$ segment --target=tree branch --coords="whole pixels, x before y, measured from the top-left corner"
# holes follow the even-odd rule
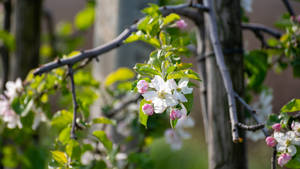
[[[246,30],[250,30],[254,32],[256,31],[260,31],[268,34],[276,38],[277,39],[279,39],[282,35],[282,33],[274,29],[268,27],[261,24],[251,23],[244,23],[241,25],[242,29]]]
[[[68,76],[70,77],[71,83],[72,98],[73,102],[73,118],[71,132],[70,138],[71,137],[72,139],[76,139],[76,133],[75,135],[76,126],[76,122],[77,114],[78,104],[77,102],[75,88],[74,77],[72,65],[69,64],[68,67]]]
[[[262,124],[259,119],[258,119],[256,115],[256,111],[248,104],[242,99],[244,98],[242,98],[236,93],[234,93],[234,95],[237,99],[250,113],[252,117],[256,122],[258,124]],[[268,131],[264,128],[262,128],[262,132],[264,133],[265,137],[269,136]]]
[[[2,56],[3,74],[2,84],[1,88],[3,92],[5,89],[5,85],[8,80],[9,76],[9,69],[10,65],[9,56],[9,52],[8,47],[3,44],[4,45],[0,47],[0,51]],[[6,0],[3,2],[4,8],[4,21],[3,30],[7,31],[5,32],[10,32],[11,24],[11,19],[12,7],[11,0]]]
[[[288,0],[282,0],[288,12],[291,16],[295,16],[294,10],[293,9]]]
[[[245,130],[252,131],[256,131],[264,128],[265,126],[265,124],[261,124],[251,125],[247,125],[242,123],[238,123],[238,127]]]
[[[54,27],[53,18],[51,13],[48,9],[44,9],[43,11],[43,15],[45,19],[46,23],[49,36],[49,39],[52,50],[51,56],[54,57],[57,55],[56,40],[55,32],[54,31]]]
[[[83,52],[70,58],[62,59],[48,63],[35,70],[34,75],[40,75],[62,66],[69,65],[73,65],[76,63],[86,59],[93,59],[98,56],[104,53],[108,52],[113,49],[119,47],[124,44],[124,40],[132,34],[130,33],[137,31],[137,25],[135,24],[128,28],[123,31],[119,36],[110,42],[95,48],[83,51]],[[191,18],[191,19],[195,19],[197,15],[197,13],[192,11],[184,10],[184,8],[186,8],[190,7],[200,9],[204,11],[208,11],[208,8],[200,4],[182,4],[180,5],[169,6],[159,7],[162,12],[162,13],[175,12]]]
[[[235,143],[239,142],[239,137],[237,125],[238,123],[237,113],[233,87],[231,78],[228,70],[225,64],[224,55],[223,55],[221,46],[218,35],[217,25],[216,20],[216,16],[213,10],[208,10],[210,11],[206,13],[207,22],[210,32],[209,30],[209,35],[212,42],[213,47],[216,58],[217,64],[221,73],[225,89],[227,93],[227,96],[229,108],[229,112],[231,124],[232,132],[232,138]],[[204,0],[204,5],[212,9],[213,4],[213,1],[209,0]]]
[[[271,169],[276,169],[276,158],[277,154],[276,145],[273,149],[273,154],[271,160]]]

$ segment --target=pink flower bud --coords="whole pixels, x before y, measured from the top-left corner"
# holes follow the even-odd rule
[[[290,157],[292,156],[287,153],[283,153],[283,155],[282,153],[278,159],[278,165],[280,165],[282,167],[289,162],[289,159],[290,161],[292,157]]]
[[[298,15],[296,20],[299,24],[300,22],[300,15]]]
[[[144,93],[148,90],[149,85],[148,84],[145,80],[140,80],[137,84],[137,88],[139,93],[143,94]]]
[[[274,138],[270,136],[268,136],[265,140],[267,145],[270,147],[274,147],[276,145],[276,141],[275,138]]]
[[[272,129],[277,132],[280,131],[281,127],[281,124],[279,123],[275,123],[277,124],[272,125]]]
[[[152,105],[150,104],[144,104],[142,108],[143,112],[148,115],[150,116],[153,115],[154,110]]]
[[[170,114],[170,119],[173,120],[178,119],[182,117],[181,111],[177,109],[173,109]]]
[[[177,21],[176,24],[179,29],[184,29],[188,26],[187,25],[185,21],[181,19],[182,20]]]

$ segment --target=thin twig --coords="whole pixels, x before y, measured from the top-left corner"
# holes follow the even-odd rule
[[[295,16],[294,10],[293,9],[288,0],[282,0],[288,12],[291,16]]]
[[[110,42],[95,48],[87,50],[70,58],[62,59],[48,63],[35,70],[34,75],[40,75],[62,66],[69,65],[73,65],[76,63],[86,59],[92,59],[115,48],[119,47],[124,44],[124,40],[128,37],[134,32],[137,31],[137,25],[135,24],[128,28],[123,31],[119,36]],[[197,12],[187,11],[181,11],[188,7],[200,9],[204,11],[208,11],[208,8],[200,4],[180,4],[182,5],[164,6],[159,9],[163,12],[161,13],[175,12],[191,18],[192,19],[198,18],[197,17]]]
[[[238,123],[238,127],[245,130],[252,131],[256,131],[264,128],[265,126],[265,124],[259,124],[251,125],[247,125],[242,123]]]
[[[68,65],[68,76],[70,77],[71,83],[72,98],[73,102],[73,119],[72,124],[71,133],[70,137],[73,139],[76,139],[75,128],[76,130],[76,122],[77,114],[78,104],[77,102],[75,88],[74,77],[72,65]]]
[[[7,46],[4,45],[0,47],[0,51],[2,56],[3,74],[2,84],[1,88],[3,92],[5,89],[5,85],[8,80],[9,74],[10,61],[9,60],[9,51]],[[6,0],[3,2],[4,8],[4,21],[3,30],[7,31],[5,32],[10,32],[11,24],[11,19],[12,7],[11,0]]]
[[[219,40],[217,26],[216,19],[216,15],[214,11],[210,9],[210,11],[206,13],[208,28],[209,26],[209,35],[212,42],[213,47],[216,58],[217,64],[221,73],[225,89],[227,93],[227,94],[229,109],[230,118],[232,131],[232,138],[235,143],[239,142],[239,137],[237,125],[238,123],[237,113],[233,87],[232,82],[229,71],[228,70],[225,64],[224,55],[223,56],[221,45]],[[213,1],[209,0],[204,0],[204,5],[212,9],[213,5]]]
[[[242,29],[254,31],[260,31],[268,34],[276,38],[277,39],[279,39],[282,35],[282,33],[274,29],[268,27],[264,25],[255,23],[243,23],[241,27],[242,27]]]
[[[48,63],[39,68],[35,70],[34,75],[39,75],[50,71],[59,67],[61,67],[67,65],[73,65],[76,63],[86,59],[93,58],[97,57],[97,56],[110,51],[111,50],[124,44],[124,40],[131,35],[131,33],[136,31],[137,29],[136,25],[135,24],[130,27],[131,28],[126,29],[116,38],[110,42],[95,48],[87,50],[70,58],[62,59]]]
[[[244,99],[240,97],[237,93],[234,93],[235,96],[240,103],[248,110],[252,117],[255,121],[256,123],[261,124],[262,124],[259,119],[258,119],[256,115],[256,111],[248,104],[244,101]],[[269,135],[266,129],[267,128],[262,128],[262,132],[264,133],[265,137],[267,137]]]
[[[277,154],[276,145],[273,149],[273,154],[271,160],[271,169],[276,169],[276,158]]]

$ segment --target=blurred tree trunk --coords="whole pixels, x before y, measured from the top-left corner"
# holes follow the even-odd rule
[[[15,32],[16,46],[14,62],[13,67],[13,78],[22,77],[20,78],[24,79],[29,71],[33,68],[38,66],[39,62],[39,54],[41,25],[42,9],[42,0],[17,0],[15,4],[16,17],[15,18]]]
[[[202,43],[198,43],[198,56],[199,60],[198,67],[201,69],[200,74],[206,83],[208,85],[202,85],[201,88],[202,110],[204,115],[206,139],[208,144],[209,164],[209,169],[247,169],[247,156],[245,142],[241,143],[233,143],[232,140],[230,120],[228,110],[227,98],[221,75],[216,63],[216,59],[212,53],[212,48],[211,44],[204,41],[205,47]],[[241,95],[243,95],[244,88],[243,67],[242,42],[242,36],[240,24],[241,20],[240,11],[240,0],[212,0],[214,3],[213,10],[217,16],[218,31],[226,62],[232,78],[235,91]],[[204,34],[202,33],[203,27],[198,26],[198,30],[197,37],[203,41]],[[240,121],[243,121],[243,111],[240,105],[238,105],[237,110]],[[241,129],[239,133],[241,138],[245,138],[245,134]],[[206,50],[203,53],[203,46]]]

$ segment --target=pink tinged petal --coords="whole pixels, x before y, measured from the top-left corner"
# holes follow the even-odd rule
[[[150,101],[154,100],[157,96],[157,93],[154,91],[148,91],[143,94],[142,95],[146,101]]]
[[[144,104],[142,108],[143,112],[146,114],[150,116],[153,115],[154,111],[154,109],[152,105],[150,104]]]
[[[173,94],[175,98],[182,102],[187,102],[188,101],[184,95],[177,91],[174,91],[174,94]]]
[[[180,79],[180,81],[178,83],[178,88],[180,88],[187,87],[189,80],[188,78],[184,78]]]
[[[170,115],[170,119],[173,120],[180,119],[182,116],[181,111],[177,109],[173,109],[172,111],[171,109]]]
[[[292,156],[287,153],[283,153],[283,155],[282,153],[278,159],[278,165],[280,165],[282,167],[286,164],[291,160]]]
[[[144,80],[140,80],[137,84],[137,88],[139,93],[143,94],[144,93],[148,90],[148,86],[149,88],[148,82],[147,82]]]
[[[297,18],[297,22],[300,23],[300,15],[298,15]]]
[[[269,147],[273,147],[277,144],[275,138],[270,136],[265,139],[266,143]]]
[[[171,129],[167,129],[165,132],[165,138],[167,143],[171,145],[171,147],[173,150],[177,150],[181,149],[182,145],[182,141],[180,137],[175,131]]]
[[[184,29],[188,26],[187,25],[184,20],[180,19],[182,20],[180,20],[176,22],[176,26],[180,29]]]
[[[272,125],[272,129],[277,132],[280,131],[281,127],[281,124],[279,123],[275,123],[277,124]]]

